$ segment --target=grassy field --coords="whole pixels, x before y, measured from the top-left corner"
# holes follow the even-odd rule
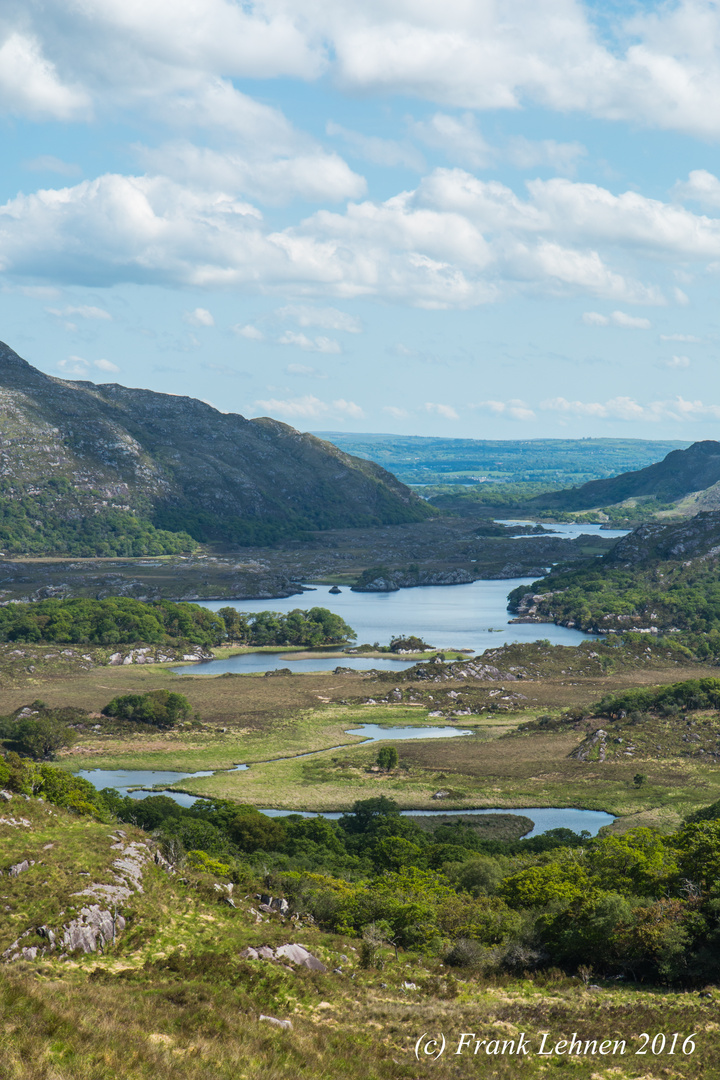
[[[123,908],[128,927],[101,952],[15,961],[0,968],[0,1072],[4,1080],[295,1080],[413,1080],[429,1074],[440,1080],[546,1078],[561,1069],[582,1080],[716,1080],[720,1075],[720,1031],[715,987],[706,996],[599,980],[598,984],[551,969],[533,976],[490,975],[447,967],[441,959],[410,950],[381,949],[378,969],[361,967],[357,938],[323,932],[309,922],[257,913],[255,898],[236,888],[234,910],[219,900],[212,876],[184,869],[182,879],[159,870],[150,860],[144,871],[142,893],[136,892]],[[59,925],[85,901],[77,894],[91,882],[112,881],[117,833],[111,827],[16,797],[27,825],[0,824],[3,869],[22,856],[35,864],[14,879],[3,877],[2,896],[5,917],[0,928],[0,952],[27,927]],[[272,961],[242,959],[245,946],[277,945],[300,942],[328,967],[326,974]],[[668,1035],[665,1054],[638,1056],[642,1032]],[[447,1050],[436,1060],[414,1051],[419,1039],[446,1038]],[[590,1050],[579,1055],[547,1054],[547,1047],[576,1036]],[[124,825],[124,843],[148,843],[148,835]],[[293,1025],[284,1031],[260,1018],[266,1014]],[[461,1033],[474,1033],[468,1049],[457,1055]],[[682,1054],[683,1040],[695,1032],[693,1054]],[[618,1053],[601,1056],[598,1046],[606,1038]],[[527,1054],[509,1052],[523,1033]],[[669,1054],[673,1032],[680,1032],[674,1056]],[[548,1033],[545,1056],[539,1054],[543,1033]],[[47,944],[33,932],[23,941]]]

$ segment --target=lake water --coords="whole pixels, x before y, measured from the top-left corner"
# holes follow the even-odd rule
[[[584,810],[576,808],[529,808],[510,809],[501,808],[481,809],[470,809],[458,811],[439,810],[405,810],[400,812],[404,816],[450,816],[453,812],[459,815],[474,815],[505,814],[528,817],[535,823],[533,829],[526,834],[527,839],[556,828],[567,828],[577,833],[587,830],[594,837],[603,826],[609,825],[615,820],[614,816],[605,812]],[[339,819],[343,814],[336,812],[323,813],[303,812],[302,817],[324,817],[335,820]],[[262,808],[261,812],[271,817],[285,817],[295,812],[291,811]]]
[[[556,523],[549,523],[515,519],[498,519],[498,523],[508,526],[532,526],[539,524],[548,531],[542,534],[533,534],[538,537],[553,535],[569,539],[574,539],[582,535],[598,536],[610,539],[617,538],[628,534],[629,530],[615,529],[604,529],[600,524]],[[513,537],[515,539],[532,539],[534,535]]]
[[[322,606],[341,616],[357,633],[357,643],[387,644],[394,635],[416,634],[437,648],[470,649],[477,652],[510,643],[548,639],[552,644],[575,645],[593,635],[552,624],[508,623],[507,596],[517,586],[533,584],[534,578],[511,579],[475,581],[469,584],[449,586],[427,586],[404,589],[391,593],[356,593],[344,588],[340,594],[332,594],[326,585],[293,597],[268,600],[208,601],[201,605],[214,611],[227,605],[248,613],[270,610],[283,612]],[[352,657],[333,659],[323,657],[294,661],[291,653],[248,653],[224,659],[179,666],[172,669],[181,674],[210,674],[259,672],[287,667],[294,671],[331,671],[340,666],[363,670],[371,669],[401,670],[412,663],[406,659]]]
[[[177,784],[183,780],[214,775],[208,771],[189,773],[154,770],[90,770],[77,773],[100,790],[105,787],[114,788],[121,795],[140,800],[153,795],[166,795],[182,806],[189,807],[198,801],[198,797],[185,793],[168,790],[152,791],[146,788],[162,784]],[[468,809],[454,812],[459,814],[480,815],[503,813],[529,817],[534,823],[534,829],[526,835],[532,837],[552,829],[563,827],[578,833],[587,829],[594,837],[603,825],[610,825],[616,819],[608,813],[570,808],[528,808],[512,809],[496,808],[492,809]],[[396,739],[444,737],[472,733],[456,729],[439,728],[432,730],[421,728],[379,728],[375,725],[363,725],[348,733],[368,735],[375,741],[385,738]],[[296,811],[261,808],[261,812],[271,817],[284,817],[297,812],[303,817],[323,816],[336,821],[343,815],[339,812],[320,813],[309,811]],[[439,810],[412,810],[400,811],[405,816],[451,815],[453,811]]]

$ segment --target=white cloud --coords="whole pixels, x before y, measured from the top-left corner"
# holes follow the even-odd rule
[[[313,339],[308,338],[305,334],[287,330],[278,339],[278,343],[282,345],[290,345],[295,346],[307,351],[312,351],[329,354],[337,354],[343,351],[338,341],[324,336],[319,336]]]
[[[606,316],[596,312],[585,312],[582,317],[584,323],[591,325],[606,326],[611,324],[620,327],[630,329],[641,329],[646,330],[651,328],[651,324],[648,318],[632,316],[624,312],[617,310]]]
[[[452,406],[440,403],[426,403],[424,407],[426,411],[437,414],[448,420],[459,420],[459,416],[457,412]]]
[[[24,168],[30,171],[36,171],[53,172],[61,175],[74,176],[81,174],[82,170],[80,166],[76,164],[67,162],[52,155],[41,155],[23,163]]]
[[[597,19],[597,6],[577,0],[503,0],[503,4],[449,0],[441,5],[425,0],[331,0],[266,0],[254,4],[223,0],[186,0],[174,5],[169,19],[167,1],[90,0],[69,5],[58,0],[35,4],[6,0],[3,23],[10,27],[0,68],[5,109],[64,118],[78,114],[91,95],[102,105],[140,104],[161,113],[172,94],[192,99],[209,80],[287,77],[314,79],[328,73],[340,87],[357,96],[399,94],[458,109],[518,109],[525,104],[710,137],[720,134],[719,111],[707,105],[720,97],[720,18],[713,0],[686,0],[644,7],[630,19],[628,5],[603,5]]]
[[[362,332],[362,324],[359,318],[333,307],[314,307],[302,305],[288,305],[277,310],[275,315],[284,320],[293,320],[303,327],[318,326],[325,329],[329,329],[356,334]]]
[[[66,84],[59,78],[55,65],[44,56],[41,42],[33,35],[27,35],[16,31],[9,34],[0,46],[0,109],[9,113],[39,119],[67,120],[86,117],[89,113],[90,99],[84,90]]]
[[[494,163],[498,155],[497,150],[488,144],[477,127],[474,115],[470,112],[458,117],[441,113],[437,113],[427,120],[414,122],[410,127],[413,135],[428,146],[442,151],[452,160],[466,164],[474,168],[483,168]]]
[[[183,316],[183,320],[190,325],[197,327],[214,327],[215,321],[211,312],[204,308],[198,307],[190,312],[185,312]]]
[[[238,324],[232,328],[234,332],[243,337],[250,340],[261,341],[265,339],[264,333],[258,328],[250,324],[242,326]]]
[[[574,174],[579,160],[587,155],[587,148],[579,142],[563,143],[551,139],[543,140],[530,140],[522,136],[517,136],[510,139],[503,152],[503,157],[519,168],[530,169],[539,166],[548,166],[561,174],[570,175]]]
[[[673,369],[683,369],[690,366],[691,362],[689,357],[682,355],[673,355],[672,358],[663,361],[663,366]]]
[[[330,120],[326,125],[327,136],[342,138],[350,152],[363,159],[387,167],[404,167],[419,171],[424,171],[425,161],[422,154],[411,144],[374,136],[369,136],[346,128]]]
[[[94,367],[106,373],[117,373],[121,369],[111,362],[105,359],[101,359],[91,362],[79,356],[71,355],[67,358],[58,362],[58,368],[60,368],[63,374],[79,376],[83,378],[87,378],[91,368]]]
[[[387,413],[395,419],[402,419],[406,418],[410,415],[407,410],[403,408],[395,406],[383,406],[383,411]]]
[[[522,421],[527,421],[535,419],[535,413],[525,402],[520,399],[511,399],[507,401],[495,400],[489,400],[481,402],[470,407],[486,409],[496,415],[505,416],[513,420]]]
[[[546,411],[568,414],[580,417],[591,417],[614,420],[659,422],[668,420],[678,422],[720,419],[720,405],[706,404],[699,400],[689,401],[679,396],[672,400],[651,402],[643,405],[628,397],[620,396],[605,402],[591,402],[571,401],[560,397],[541,402],[540,408]]]
[[[720,180],[710,172],[701,169],[690,171],[687,181],[677,183],[672,190],[678,200],[696,202],[705,207],[712,209],[720,208]]]
[[[325,402],[312,395],[305,395],[299,398],[289,399],[278,399],[258,400],[255,404],[267,410],[269,415],[279,415],[295,419],[314,419],[331,415],[356,419],[364,418],[364,412],[355,402],[339,399],[332,402]]]
[[[673,333],[675,334],[660,335],[660,340],[665,341],[672,341],[684,343],[702,343],[702,339],[692,335]]]
[[[255,147],[256,153],[242,153],[199,147],[187,142],[167,144],[156,149],[138,148],[138,156],[148,170],[203,190],[217,190],[245,196],[266,204],[285,204],[297,198],[313,202],[335,202],[363,196],[368,188],[365,179],[353,171],[340,156],[313,146],[281,156],[272,156],[272,148],[263,138]]]
[[[289,364],[286,369],[287,373],[298,376],[310,378],[325,379],[327,375],[315,368],[306,365],[296,364]]]
[[[87,305],[81,305],[79,306],[67,306],[61,309],[55,308],[46,308],[47,312],[58,317],[68,317],[76,315],[89,320],[112,320],[111,314],[104,309],[95,306]]]
[[[485,182],[460,169],[437,169],[412,190],[379,202],[350,203],[342,213],[324,209],[281,231],[266,225],[258,208],[222,191],[205,191],[182,186],[165,177],[107,175],[70,187],[20,195],[0,207],[0,268],[18,278],[32,276],[95,286],[127,281],[212,288],[245,288],[341,299],[372,297],[429,308],[470,308],[516,292],[552,295],[586,295],[619,303],[665,304],[664,291],[631,275],[633,260],[651,255],[652,263],[720,259],[720,221],[629,192],[617,196],[600,187],[558,179],[529,182],[524,200],[498,181]],[[359,323],[338,308],[291,307],[301,325],[321,325],[356,333]],[[608,317],[616,325],[645,326],[633,317],[617,311]],[[333,351],[333,344],[316,339],[314,347]]]

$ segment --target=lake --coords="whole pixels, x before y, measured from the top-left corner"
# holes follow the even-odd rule
[[[206,601],[200,605],[213,610],[228,606],[250,613],[268,610],[287,612],[297,608],[326,607],[342,617],[357,632],[357,643],[386,644],[396,635],[416,634],[437,648],[472,649],[475,653],[510,643],[548,639],[552,644],[575,645],[593,635],[548,623],[508,623],[507,596],[516,586],[533,584],[534,577],[497,580],[481,580],[468,584],[448,586],[426,586],[403,589],[390,593],[355,593],[344,587],[340,594],[332,594],[325,585],[296,596],[268,600]],[[291,653],[247,653],[225,659],[179,666],[172,669],[181,674],[252,673],[288,667],[293,671],[331,671],[340,666],[361,670],[374,669],[402,670],[413,662],[406,659],[352,657],[333,659],[323,657],[294,661]]]
[[[548,532],[541,534],[533,534],[538,537],[552,535],[561,536],[568,539],[574,539],[582,535],[598,536],[610,539],[619,538],[627,534],[630,530],[618,529],[606,529],[598,524],[579,524],[574,522],[566,523],[547,523],[516,519],[497,519],[499,524],[510,526],[533,526],[540,523]],[[532,535],[515,537],[512,539],[533,539]]]

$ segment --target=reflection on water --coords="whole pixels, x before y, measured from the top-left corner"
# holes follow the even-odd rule
[[[357,632],[357,643],[387,644],[393,636],[416,634],[437,648],[467,649],[477,653],[512,642],[530,642],[546,638],[553,644],[574,645],[592,636],[576,630],[554,625],[529,623],[508,624],[507,596],[516,586],[532,584],[534,578],[516,578],[449,586],[430,586],[402,589],[392,593],[354,593],[347,589],[332,595],[326,586],[289,598],[247,601],[207,601],[202,605],[214,611],[227,605],[248,613],[266,610],[285,612],[322,605],[340,616]],[[176,672],[197,674],[246,673],[287,667],[294,671],[334,670],[337,666],[366,670],[371,668],[399,670],[410,665],[410,661],[359,657],[329,659],[321,656],[317,659],[292,661],[292,654],[255,653],[174,668]]]
[[[151,787],[163,784],[175,784],[187,779],[214,776],[214,771],[186,772],[155,770],[108,770],[96,769],[87,771],[80,771],[76,775],[88,781],[99,790],[107,787],[115,789],[120,795],[124,796],[129,794],[133,797],[139,797],[129,788],[140,787]]]
[[[528,817],[534,822],[534,828],[525,836],[530,837],[536,836],[555,828],[567,828],[577,833],[587,831],[594,837],[603,826],[609,825],[615,820],[614,816],[605,812],[584,810],[573,808],[537,808],[532,807],[511,809],[501,808],[454,810],[405,810],[400,812],[404,816],[433,816],[437,815],[450,816],[454,813],[464,816],[471,815],[506,814]],[[261,812],[271,817],[285,817],[298,812],[294,811],[261,808]],[[301,812],[303,817],[324,817],[337,820],[343,815],[338,812],[321,813]]]
[[[605,529],[599,524],[584,524],[573,522],[560,523],[540,522],[546,532],[513,537],[513,539],[530,539],[543,536],[547,537],[551,535],[560,536],[567,539],[574,539],[583,535],[598,536],[609,539],[615,539],[627,534],[631,530],[615,529]],[[506,526],[534,526],[539,522],[516,519],[504,519],[497,522]]]
[[[474,734],[471,730],[446,727],[417,727],[409,726],[385,727],[375,724],[363,724],[346,731],[346,734],[360,736],[371,742],[377,741],[445,738],[457,736],[465,736]]]

